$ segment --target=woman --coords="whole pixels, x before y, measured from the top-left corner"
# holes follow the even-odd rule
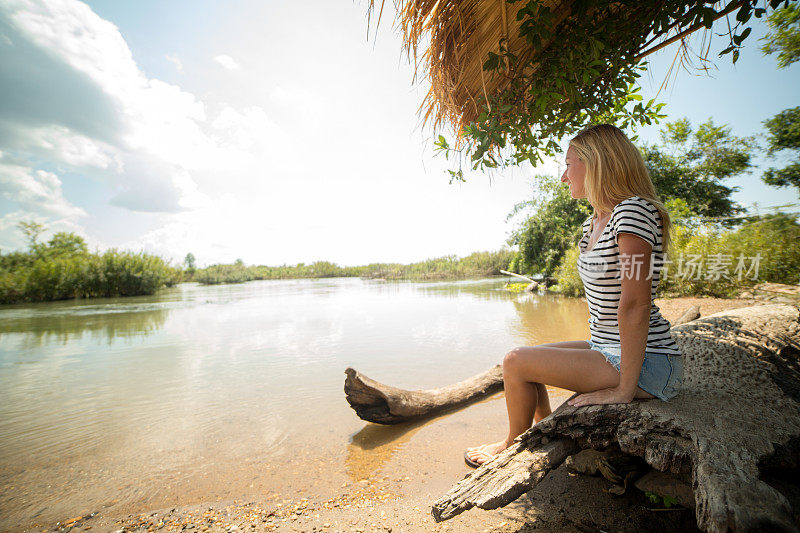
[[[509,423],[508,436],[497,442],[467,449],[465,460],[472,466],[483,464],[512,444],[516,437],[551,413],[546,384],[580,393],[567,403],[576,407],[597,404],[628,403],[635,399],[658,398],[665,401],[676,395],[682,382],[683,370],[681,353],[670,333],[670,325],[653,302],[669,239],[670,218],[657,194],[638,150],[621,130],[612,125],[602,124],[585,128],[571,141],[566,154],[566,170],[560,180],[568,184],[572,198],[587,198],[595,213],[584,222],[578,264],[590,313],[590,339],[516,348],[507,353],[503,362],[503,375]]]

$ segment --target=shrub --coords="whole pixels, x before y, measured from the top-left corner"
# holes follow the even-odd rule
[[[800,226],[793,215],[780,213],[751,219],[732,231],[716,224],[705,224],[694,222],[690,225],[673,224],[672,239],[666,264],[658,290],[659,295],[702,295],[718,297],[733,297],[743,290],[763,282],[798,284],[800,280],[800,255],[796,244],[800,241]],[[575,296],[583,294],[583,287],[577,269],[578,247],[573,247],[565,256],[557,270],[558,290],[566,295]]]
[[[42,253],[28,261],[22,261],[17,257],[3,264],[13,263],[17,268],[0,270],[0,303],[47,301],[86,297],[130,296],[152,294],[165,285],[170,286],[180,275],[180,271],[172,267],[159,257],[143,253],[122,252],[113,249],[100,254],[79,250],[73,253],[48,254]]]
[[[577,263],[579,255],[579,248],[576,245],[565,252],[564,256],[555,273],[557,281],[557,285],[552,289],[565,295],[575,297],[584,295],[584,290],[583,283],[578,272]]]

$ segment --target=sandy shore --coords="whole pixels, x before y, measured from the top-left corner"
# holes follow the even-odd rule
[[[616,496],[606,491],[611,485],[606,479],[571,474],[561,467],[552,472],[534,489],[505,508],[493,511],[471,510],[447,522],[435,524],[430,514],[430,505],[472,470],[464,464],[462,453],[465,448],[505,433],[506,423],[504,397],[500,394],[436,419],[390,427],[367,424],[354,436],[343,455],[326,460],[343,462],[351,475],[343,478],[326,474],[325,464],[313,469],[301,463],[274,465],[295,481],[274,492],[270,491],[257,498],[224,500],[144,510],[122,509],[111,506],[107,509],[82,509],[56,523],[36,523],[29,531],[362,531],[534,531],[555,532],[588,531],[696,531],[693,509],[658,510],[635,488],[623,496]],[[665,317],[672,322],[692,305],[700,305],[702,316],[759,302],[750,299],[677,298],[655,301]],[[572,394],[568,391],[551,389],[551,403],[553,410]]]

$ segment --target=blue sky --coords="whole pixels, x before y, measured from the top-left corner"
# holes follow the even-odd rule
[[[442,255],[499,249],[514,226],[504,220],[514,204],[531,196],[534,174],[558,171],[555,161],[538,170],[525,166],[491,174],[470,173],[467,183],[449,184],[448,163],[433,153],[430,129],[421,128],[416,112],[427,87],[411,84],[413,69],[401,52],[401,40],[387,12],[374,39],[366,40],[366,2],[322,2],[95,1],[86,4],[71,0],[35,2],[3,0],[0,6],[0,249],[23,248],[16,222],[32,219],[47,223],[50,231],[77,231],[97,250],[113,247],[154,252],[177,262],[192,251],[201,265],[241,258],[247,263],[278,264],[330,260],[345,266],[373,262],[409,262]],[[756,25],[736,66],[723,57],[712,75],[684,72],[659,97],[670,117],[729,124],[737,136],[762,134],[762,122],[781,110],[798,105],[799,66],[777,71],[773,58],[762,56],[757,45],[766,28]],[[759,170],[728,184],[742,186],[735,199],[748,206],[757,201],[761,207],[797,202],[797,192],[763,186]],[[654,96],[675,54],[674,46],[651,57],[652,81],[644,80],[644,97]],[[657,127],[638,132],[644,142],[657,140]]]

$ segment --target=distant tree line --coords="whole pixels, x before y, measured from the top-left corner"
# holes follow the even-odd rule
[[[462,258],[452,255],[429,259],[405,265],[398,263],[372,263],[367,265],[343,267],[329,261],[317,261],[309,264],[301,263],[294,265],[268,266],[258,265],[246,266],[241,259],[231,264],[215,264],[202,269],[197,269],[190,280],[205,284],[237,283],[255,280],[276,279],[348,277],[394,280],[435,280],[477,278],[499,275],[501,270],[505,270],[515,254],[509,248],[496,251],[476,252]]]

